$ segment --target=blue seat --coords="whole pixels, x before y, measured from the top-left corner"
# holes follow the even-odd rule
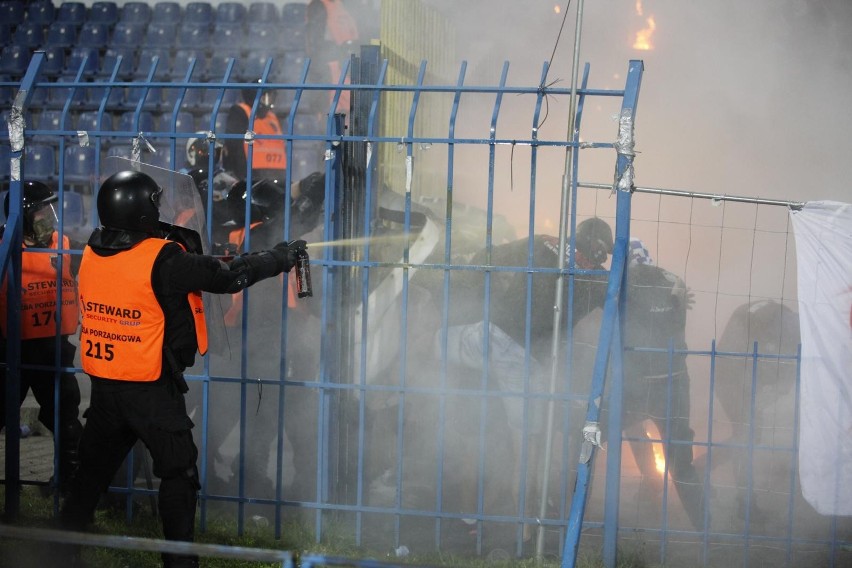
[[[126,140],[126,144],[124,139],[121,144],[114,145],[109,147],[107,151],[107,157],[119,157],[129,159],[131,159],[132,153],[132,144],[130,140]]]
[[[182,20],[182,11],[181,6],[178,2],[170,1],[162,1],[154,4],[151,20],[152,23],[176,23]]]
[[[244,45],[247,52],[256,51],[274,52],[274,49],[270,50],[270,46],[278,46],[280,30],[278,23],[258,23],[251,26]]]
[[[284,53],[282,64],[276,71],[274,77],[277,82],[288,83],[300,83],[304,72],[306,57],[304,51],[289,51]]]
[[[154,80],[166,80],[170,79],[171,61],[171,53],[168,48],[159,48],[147,47],[140,50],[134,76],[138,78],[147,78],[156,62],[156,68],[154,74]]]
[[[281,23],[287,27],[304,27],[306,21],[307,3],[305,2],[290,2],[283,5],[281,12]]]
[[[195,2],[189,2],[184,9],[183,22],[187,23],[204,25],[208,26],[212,24],[214,20],[214,13],[211,2],[201,2],[197,1]]]
[[[146,23],[131,21],[120,21],[114,26],[109,45],[111,47],[130,47],[135,48],[141,44],[146,34]]]
[[[299,180],[314,172],[323,170],[324,164],[324,158],[322,149],[318,146],[313,146],[302,148],[297,146],[294,149],[288,166],[292,172],[291,175],[293,180]]]
[[[143,47],[148,47],[164,49],[173,44],[174,42],[178,24],[175,22],[152,22],[148,27],[143,43]]]
[[[249,52],[243,60],[238,76],[241,81],[252,82],[256,81],[262,77],[265,67],[270,59],[274,59],[268,51],[254,50]],[[274,69],[274,60],[273,67]]]
[[[227,113],[227,107],[226,107],[218,113],[215,120],[212,125],[212,131],[215,133],[223,133],[226,131]],[[204,131],[211,130],[211,122],[212,114],[208,112],[200,115],[196,121],[199,131]]]
[[[23,175],[28,179],[32,179],[42,181],[54,180],[57,172],[56,167],[56,152],[53,146],[44,144],[30,144],[24,146],[23,161]]]
[[[130,109],[136,109],[140,100],[143,100],[142,109],[153,113],[159,111],[163,102],[162,91],[161,87],[152,87],[148,88],[139,86],[141,87],[129,87],[125,94],[124,107]]]
[[[177,50],[171,63],[170,76],[177,80],[184,79],[194,59],[194,64],[192,76],[193,80],[200,80],[205,76],[206,70],[206,54],[203,49],[191,48],[182,48]]]
[[[223,2],[217,5],[215,22],[218,24],[242,24],[245,20],[247,11],[244,4],[236,2]]]
[[[66,59],[66,73],[71,74],[77,74],[82,67],[84,75],[89,76],[96,74],[99,68],[99,52],[97,48],[93,47],[87,47],[79,46],[72,48],[70,55]]]
[[[157,167],[167,169],[172,169],[172,153],[170,144],[164,143],[157,143],[152,145],[154,149],[153,153],[142,152],[141,161]],[[183,141],[178,141],[176,144],[175,152],[181,151],[183,147]]]
[[[92,4],[89,13],[88,22],[103,23],[109,25],[115,24],[118,19],[118,7],[115,1],[97,1]]]
[[[48,29],[45,44],[49,46],[56,46],[64,48],[70,48],[76,43],[78,26],[76,24],[57,20]]]
[[[135,134],[139,132],[149,133],[156,131],[156,126],[153,114],[148,111],[143,111],[139,113],[138,125],[135,120],[135,111],[126,111],[119,116],[119,121],[117,127],[117,131],[129,131]]]
[[[65,147],[64,154],[63,174],[65,183],[69,185],[81,185],[87,188],[90,193],[97,179],[96,160],[97,155],[95,147],[91,145],[87,146],[81,146],[77,144],[70,144]]]
[[[212,112],[218,100],[221,96],[221,102],[218,108],[220,115],[227,115],[228,110],[236,103],[240,101],[241,95],[240,90],[236,89],[224,89],[223,93],[221,89],[205,89],[202,107],[202,111],[206,113]]]
[[[24,3],[18,0],[4,0],[0,2],[0,21],[15,26],[24,21],[25,17],[25,13]]]
[[[151,20],[152,12],[150,5],[144,2],[132,1],[124,4],[121,9],[119,18],[119,22],[129,22],[133,23],[146,24]]]
[[[87,6],[82,2],[70,1],[61,3],[57,12],[56,15],[55,21],[70,24],[79,27],[83,25],[87,19],[88,13]]]
[[[305,47],[305,27],[303,25],[299,27],[288,28],[282,26],[279,31],[280,37],[278,44],[278,48],[283,51],[289,51],[293,50],[298,51],[304,51]]]
[[[90,137],[99,137],[103,142],[107,141],[108,132],[114,131],[113,120],[113,116],[109,111],[102,114],[97,111],[85,111],[78,114],[76,125],[76,130],[88,132]],[[90,144],[94,144],[94,140],[90,140]],[[92,133],[101,133],[100,136]]]
[[[75,82],[75,76],[71,75],[66,75],[60,77],[50,85],[47,98],[45,105],[48,109],[64,109],[69,98],[71,98],[70,110],[78,110],[82,108],[86,102],[87,88],[80,86],[71,86],[66,84]]]
[[[65,228],[82,228],[86,225],[85,216],[85,207],[82,194],[68,189],[62,192],[63,204],[63,223]]]
[[[42,26],[46,26],[53,22],[55,18],[55,8],[51,0],[41,0],[36,2],[27,3],[26,17],[27,21],[38,24]]]
[[[85,23],[81,29],[77,39],[77,46],[82,47],[91,47],[97,49],[105,49],[109,40],[109,33],[110,25],[102,22],[90,22]]]
[[[41,134],[33,134],[32,140],[36,144],[57,144],[60,136],[58,132],[64,130],[71,130],[71,119],[66,115],[63,120],[63,111],[59,110],[44,110],[38,117],[33,126],[33,130],[45,132]],[[63,121],[65,126],[63,128]]]
[[[12,39],[15,44],[33,49],[39,47],[45,41],[44,24],[29,21],[25,21],[18,25],[15,30]]]
[[[57,76],[64,72],[65,68],[65,50],[63,47],[55,46],[49,46],[44,48],[45,58],[40,71],[44,76],[49,78]]]
[[[167,112],[160,116],[159,122],[162,131],[168,132],[185,133],[196,132],[195,116],[191,113],[186,111],[181,111],[175,115],[171,112]]]
[[[218,46],[242,46],[246,40],[247,34],[242,25],[237,23],[216,23],[214,27],[212,38],[213,38],[213,50]]]
[[[266,23],[276,23],[280,20],[278,9],[276,4],[272,2],[253,2],[249,4],[247,19],[247,23],[251,24]]]
[[[106,50],[100,64],[98,75],[104,78],[110,78],[115,71],[117,80],[125,80],[131,77],[136,67],[135,48],[129,46],[127,47],[111,47]],[[119,63],[119,57],[121,57],[121,61]]]
[[[14,44],[5,46],[0,54],[0,74],[9,75],[14,80],[19,79],[26,71],[31,55],[31,50],[21,45]]]
[[[11,43],[12,35],[12,26],[4,22],[0,22],[0,47],[4,46],[7,44]]]
[[[211,41],[211,30],[209,25],[189,22],[184,22],[178,27],[176,38],[176,44],[178,48],[209,49]]]
[[[208,80],[216,82],[221,82],[225,80],[225,74],[230,60],[234,58],[234,65],[230,79],[232,80],[236,79],[239,66],[240,54],[237,47],[230,47],[226,49],[214,49],[211,54],[207,62],[206,72],[206,76]]]

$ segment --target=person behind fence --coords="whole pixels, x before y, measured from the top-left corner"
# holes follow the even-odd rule
[[[79,308],[75,275],[80,256],[61,253],[61,278],[58,252],[28,252],[30,248],[70,250],[72,246],[69,237],[63,235],[61,241],[55,228],[58,218],[56,208],[58,194],[40,181],[25,181],[23,185],[22,223],[23,227],[23,248],[21,264],[21,338],[20,405],[31,389],[39,407],[38,420],[55,435],[55,378],[58,378],[59,390],[58,475],[56,479],[60,492],[65,491],[78,462],[77,446],[83,428],[79,418],[80,392],[75,373],[65,370],[53,371],[57,364],[64,369],[73,368],[76,349],[69,337],[77,331],[79,320]],[[0,359],[4,364],[0,369],[3,380],[0,384],[0,428],[5,427],[6,415],[6,341],[8,337],[7,322],[7,282],[4,278],[0,300],[0,329],[2,336],[0,343]],[[58,301],[57,282],[61,282],[61,308],[57,309]],[[9,216],[9,196],[7,192],[4,203],[5,213]],[[31,365],[48,367],[52,369],[22,368]]]
[[[264,179],[273,179],[283,186],[287,167],[286,146],[283,138],[255,138],[251,140],[236,138],[227,138],[224,143],[222,160],[224,169],[240,179],[246,178],[250,167],[253,181]],[[274,107],[275,92],[266,88],[259,93],[257,88],[246,88],[241,90],[241,101],[232,105],[228,112],[226,126],[226,133],[245,135],[281,136],[283,131]],[[253,105],[259,97],[253,123],[249,122]],[[251,146],[251,162],[248,161]]]
[[[630,437],[642,439],[630,442],[638,466],[653,490],[652,498],[657,499],[662,495],[662,474],[657,470],[651,442],[647,442],[646,419],[654,423],[662,440],[666,441],[667,468],[686,513],[695,528],[700,529],[704,526],[703,513],[703,483],[693,463],[693,448],[694,432],[690,426],[690,382],[686,361],[685,327],[687,311],[691,306],[692,296],[682,279],[655,264],[642,242],[631,238],[629,254],[627,312],[624,322],[624,430]],[[670,357],[669,351],[670,343],[674,350]]]
[[[141,439],[152,456],[154,474],[160,478],[158,508],[166,540],[193,541],[199,479],[196,464],[198,452],[191,433],[193,424],[186,412],[184,369],[193,365],[196,352],[206,353],[207,341],[201,292],[230,294],[291,269],[306,242],[280,243],[269,250],[240,256],[227,263],[200,253],[200,241],[194,231],[160,223],[159,208],[163,190],[151,176],[137,171],[119,171],[103,181],[97,196],[97,210],[102,225],[93,232],[84,250],[79,275],[82,322],[80,334],[82,368],[91,378],[91,402],[80,443],[80,464],[59,514],[62,527],[81,531],[93,522],[98,500],[137,439]],[[197,556],[162,554],[165,567],[199,566]],[[163,226],[177,241],[163,238]]]
[[[347,9],[343,0],[310,0],[306,9],[305,54],[311,59],[310,77],[313,82],[327,82],[331,84],[338,84],[344,63],[355,51],[359,37],[357,22]],[[349,114],[351,92],[345,89],[341,93],[335,112]],[[324,106],[322,101],[317,100],[311,103],[318,110],[323,110]],[[336,92],[330,91],[328,97],[329,104],[333,99]],[[307,93],[313,99],[313,93],[319,94],[320,90]]]
[[[447,362],[460,367],[479,369],[487,363],[490,377],[501,391],[509,393],[543,394],[549,372],[550,353],[553,330],[553,308],[556,292],[557,277],[555,273],[537,273],[532,276],[532,311],[530,319],[529,389],[526,380],[526,323],[527,271],[500,271],[491,273],[490,321],[486,324],[482,317],[481,283],[466,283],[476,277],[475,271],[466,271],[454,277],[454,295],[457,290],[463,294],[447,331]],[[600,218],[592,217],[577,225],[575,243],[575,261],[578,268],[593,270],[602,269],[613,249],[613,237],[611,227]],[[529,412],[525,413],[525,397],[507,396],[500,397],[511,439],[511,459],[519,464],[524,436],[524,416],[527,415],[526,436],[538,436],[543,429],[545,412],[540,400],[531,400]],[[575,279],[572,326],[595,308],[603,306],[606,290],[606,276],[578,275]],[[495,266],[528,267],[529,239],[525,238],[493,247],[489,262]],[[559,239],[553,236],[535,235],[532,246],[533,266],[539,268],[558,268]],[[481,251],[471,261],[471,265],[483,265],[488,262],[487,251]],[[536,463],[539,444],[533,442],[528,463]],[[440,330],[435,337],[435,353],[440,356],[442,336]],[[520,472],[515,467],[512,491],[517,492]],[[484,339],[486,333],[489,341],[488,360],[485,360]],[[527,477],[534,484],[538,474],[530,473]],[[567,301],[562,316],[567,319]],[[563,290],[566,296],[569,288],[567,282]]]

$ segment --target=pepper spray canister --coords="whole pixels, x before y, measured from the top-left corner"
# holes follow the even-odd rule
[[[297,295],[299,298],[312,297],[312,290],[310,266],[310,261],[308,253],[305,249],[301,249],[296,252],[296,262],[295,266],[296,272],[296,277]]]

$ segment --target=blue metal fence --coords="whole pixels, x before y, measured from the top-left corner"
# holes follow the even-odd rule
[[[203,137],[213,149],[219,141],[263,139],[259,134],[224,131],[223,116],[242,89],[278,91],[283,132],[288,158],[280,240],[295,238],[291,186],[313,171],[324,174],[324,209],[308,241],[317,293],[309,302],[287,301],[288,280],[246,290],[241,299],[223,299],[222,311],[238,305],[238,318],[214,349],[187,373],[200,453],[202,530],[212,516],[236,520],[238,532],[264,526],[280,538],[285,522],[296,520],[312,527],[316,539],[339,533],[368,548],[502,556],[552,555],[573,567],[580,551],[602,551],[607,566],[614,566],[617,552],[652,543],[648,559],[671,565],[740,565],[840,566],[849,559],[850,531],[844,520],[831,519],[827,531],[800,536],[797,524],[814,520],[802,507],[795,480],[796,443],[760,445],[756,438],[759,361],[797,360],[798,353],[743,351],[661,349],[671,359],[679,355],[710,360],[707,437],[694,440],[673,439],[670,430],[645,437],[622,431],[623,347],[622,333],[633,193],[633,134],[643,63],[630,61],[624,90],[589,89],[589,68],[576,90],[539,86],[509,87],[507,63],[496,86],[466,85],[464,64],[454,85],[426,85],[424,61],[416,85],[384,85],[384,63],[368,48],[354,62],[353,81],[325,83],[308,82],[309,60],[293,82],[277,82],[271,73],[275,60],[266,60],[260,84],[233,81],[236,60],[229,60],[222,75],[196,82],[193,59],[183,77],[158,80],[159,58],[132,79],[122,78],[120,58],[108,76],[88,77],[84,58],[74,78],[61,82],[38,75],[44,55],[36,53],[24,78],[1,86],[21,90],[10,113],[10,213],[0,255],[13,283],[20,269],[20,180],[34,175],[33,161],[23,156],[37,137],[55,148],[58,166],[42,177],[57,187],[62,202],[82,203],[84,220],[63,213],[58,230],[83,237],[98,224],[93,198],[113,155],[179,169],[187,139]],[[704,526],[685,528],[673,511],[681,500],[669,488],[666,459],[655,520],[630,518],[634,503],[624,501],[627,472],[620,456],[630,444],[706,450],[702,489]],[[453,301],[464,278],[474,276],[482,286],[474,307],[487,331],[504,278],[513,274],[524,278],[524,324],[519,389],[497,384],[501,345],[489,332],[480,335],[479,365],[465,368],[452,359],[451,321],[462,307]],[[501,178],[520,147],[530,175],[523,194],[526,210],[514,220],[524,238],[543,233],[541,202],[559,207],[558,266],[540,266],[529,243],[522,260],[508,263],[491,255],[506,238],[498,202],[515,183]],[[721,356],[751,363],[751,407],[740,423],[750,432],[743,443],[713,439],[716,364]],[[761,451],[784,454],[788,470],[786,532],[777,536],[753,527],[754,457]],[[716,479],[711,456],[728,451],[745,453],[745,500],[740,531],[710,522]],[[593,365],[581,366],[577,359],[581,344],[570,325],[560,327],[562,312],[574,314],[578,281],[608,279],[606,301],[592,341]],[[606,216],[614,224],[614,249],[608,271],[586,270],[575,265],[575,229],[579,217]],[[584,189],[579,181],[581,150],[615,150],[615,204],[598,204],[601,191]],[[534,303],[552,301],[536,295],[537,278],[558,275],[553,340],[540,356],[531,334]],[[17,512],[19,475],[18,409],[7,402],[6,511]],[[585,139],[585,110],[592,100],[616,100],[617,128],[605,119],[616,142]],[[378,111],[387,92],[410,93],[409,121],[403,132],[383,132]],[[414,173],[424,152],[446,151],[445,187],[416,187]],[[577,97],[577,116],[568,141],[544,129],[546,111]],[[414,125],[419,106],[431,102],[448,108],[447,135],[421,134]],[[10,309],[6,401],[18,400],[15,311]],[[564,197],[555,197],[539,181],[553,156],[565,162]],[[480,208],[465,203],[461,181],[470,168],[482,169]],[[131,463],[129,488],[113,487],[129,500],[154,493]],[[403,168],[405,187],[381,188],[381,168]],[[206,193],[206,239],[215,242],[217,203]],[[353,92],[353,110],[347,118],[332,112],[343,89]],[[248,202],[245,216],[228,229],[246,228],[245,251],[255,250]],[[520,435],[507,428],[507,407],[522,404]],[[538,359],[552,375],[551,389],[535,387]],[[378,163],[379,146],[397,146],[399,163]],[[51,109],[60,113],[50,125],[22,121]],[[668,424],[672,419],[673,375],[664,382]],[[607,444],[606,463],[594,463],[597,446]],[[465,119],[485,107],[483,127]],[[186,107],[196,125],[184,129]],[[533,101],[521,111],[510,99]],[[207,175],[212,187],[214,164],[211,154]],[[240,172],[250,189],[253,172]],[[524,122],[517,135],[508,124]],[[305,101],[318,92],[323,103]],[[303,563],[329,563],[306,556]]]

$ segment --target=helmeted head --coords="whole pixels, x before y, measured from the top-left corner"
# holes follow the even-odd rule
[[[278,216],[284,210],[285,190],[272,180],[262,179],[253,184],[250,197],[250,223],[265,222]],[[239,225],[244,224],[247,193],[245,179],[236,183],[228,192],[227,201],[232,219]]]
[[[258,117],[262,118],[265,117],[268,112],[274,108],[275,100],[276,99],[275,92],[267,89],[261,91],[256,113]],[[253,105],[258,94],[258,88],[246,88],[242,90],[242,97],[244,102],[250,106]],[[261,78],[254,82],[260,84],[263,82]]]
[[[209,163],[210,149],[211,145],[206,132],[198,132],[199,136],[187,139],[186,148],[186,160],[188,165],[192,168],[207,168]],[[220,161],[222,147],[222,143],[217,140],[213,142],[214,164]]]
[[[145,173],[129,170],[116,173],[105,180],[101,186],[97,198],[97,208],[101,223],[105,228],[133,231],[153,235],[159,232],[159,211],[162,189],[155,180]]]
[[[24,242],[30,246],[45,247],[49,244],[58,222],[58,215],[54,205],[58,200],[57,194],[45,184],[39,181],[24,181],[22,185],[22,202],[23,234]],[[9,195],[7,192],[4,202],[4,212],[8,219],[10,209]]]
[[[592,217],[581,222],[577,227],[575,241],[576,250],[580,253],[590,262],[595,265],[600,265],[604,263],[613,250],[613,235],[612,230],[608,224],[600,218]]]

